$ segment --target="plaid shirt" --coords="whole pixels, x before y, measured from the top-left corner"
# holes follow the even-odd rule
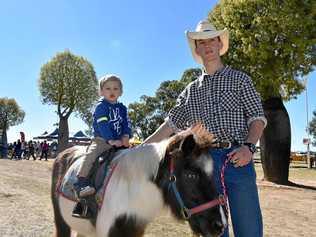
[[[169,126],[176,130],[183,130],[197,122],[201,122],[205,125],[209,132],[213,133],[217,139],[224,141],[225,140],[242,144],[246,140],[248,132],[248,127],[251,122],[258,119],[263,121],[266,126],[266,122],[259,94],[257,93],[249,76],[242,72],[235,70],[227,66],[211,75],[203,74],[196,80],[190,83],[179,96],[176,104],[174,108],[170,110],[167,120]]]

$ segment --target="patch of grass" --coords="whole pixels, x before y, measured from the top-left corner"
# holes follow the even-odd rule
[[[297,162],[293,163],[293,161],[290,165],[289,172],[289,180],[295,180],[297,179],[309,181],[316,181],[316,168],[308,169],[306,164],[303,162]],[[255,163],[255,167],[258,179],[263,179],[264,176],[262,167],[261,163]]]

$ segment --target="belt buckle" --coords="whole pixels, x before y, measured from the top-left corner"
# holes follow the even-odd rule
[[[232,147],[232,143],[229,141],[223,141],[222,143],[221,141],[221,146],[225,149],[230,149]]]
[[[213,147],[220,149],[230,149],[232,147],[232,143],[231,142],[227,140],[228,141],[220,141],[216,140],[212,143]]]

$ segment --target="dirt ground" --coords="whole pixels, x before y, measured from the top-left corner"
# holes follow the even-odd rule
[[[52,235],[53,231],[53,216],[52,207],[50,199],[50,180],[52,160],[46,161],[31,161],[24,160],[20,161],[6,160],[0,159],[0,237],[48,237]],[[261,165],[257,163],[256,167],[258,179],[259,192],[263,214],[264,224],[264,236],[279,237],[316,236],[316,168],[309,170],[302,165],[296,165],[290,168],[290,180],[304,187],[292,187],[276,185],[268,182],[262,181],[262,172]],[[173,237],[192,236],[187,224],[176,222],[166,211],[150,225],[146,232],[146,237]]]

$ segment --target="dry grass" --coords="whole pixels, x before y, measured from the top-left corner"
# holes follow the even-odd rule
[[[51,236],[53,229],[53,221],[52,208],[50,200],[50,178],[52,161],[22,161],[0,160],[0,237],[46,237]],[[260,164],[256,164],[260,197],[264,221],[264,236],[282,237],[313,236],[316,234],[316,227],[315,223],[316,211],[316,169],[308,170],[304,164],[295,164],[290,170],[290,180],[296,183],[306,185],[306,188],[302,188],[282,186],[262,181],[263,173]],[[166,212],[150,225],[146,233],[146,237],[175,237],[190,236],[190,231],[186,223],[178,223]],[[311,190],[307,187],[315,187]]]

